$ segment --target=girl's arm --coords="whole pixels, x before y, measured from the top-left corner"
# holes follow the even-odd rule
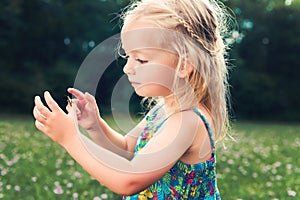
[[[188,112],[184,112],[176,114],[169,118],[164,125],[140,152],[130,161],[95,144],[83,135],[79,133],[78,126],[74,122],[76,119],[74,107],[68,107],[68,114],[61,110],[47,91],[44,98],[50,109],[43,105],[39,97],[35,97],[35,102],[34,115],[36,119],[36,127],[47,135],[53,140],[65,148],[70,155],[89,173],[95,178],[116,193],[128,195],[134,194],[140,191],[150,185],[164,175],[185,152],[191,145],[195,136],[198,131],[199,124],[199,120],[197,116]],[[205,128],[204,125],[200,126]]]
[[[122,135],[111,128],[100,115],[100,113],[96,101],[94,97],[88,93],[83,93],[78,90],[73,88],[69,88],[68,92],[76,97],[72,102],[77,105],[76,113],[79,125],[86,130],[89,135],[94,142],[99,145],[111,151],[129,159],[131,159],[134,151],[135,144],[139,134],[142,130],[145,124],[145,120],[143,120],[125,136]]]

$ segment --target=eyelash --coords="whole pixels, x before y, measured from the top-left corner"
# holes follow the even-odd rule
[[[138,58],[135,58],[135,61],[140,62],[138,63],[144,64],[148,62],[147,60],[143,60]],[[123,55],[125,56],[121,56],[125,59],[128,60],[129,58],[129,56],[127,55]]]
[[[147,63],[149,61],[138,59],[139,58],[135,59],[137,61],[142,64]]]

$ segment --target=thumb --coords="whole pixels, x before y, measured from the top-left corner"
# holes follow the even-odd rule
[[[74,109],[72,108],[77,104],[72,104],[72,105],[68,102],[67,106],[66,107],[67,112],[69,115],[72,111],[73,112]]]
[[[77,114],[76,115],[77,105],[75,104],[70,105],[69,102],[66,108],[68,115],[73,119],[75,124],[78,125]]]

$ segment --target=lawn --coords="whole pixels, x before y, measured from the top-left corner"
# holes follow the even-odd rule
[[[120,196],[113,193],[92,178],[77,164],[68,155],[65,151],[35,129],[32,118],[16,118],[4,119],[3,116],[0,120],[0,171],[1,175],[0,184],[0,199],[17,200],[48,200],[57,199],[64,200],[78,199],[83,200],[120,199]],[[292,199],[296,200],[300,198],[300,125],[292,125],[276,123],[262,123],[244,122],[233,124],[234,136],[237,142],[227,141],[227,150],[219,145],[217,159],[218,157],[218,183],[220,191],[224,200],[247,200]]]

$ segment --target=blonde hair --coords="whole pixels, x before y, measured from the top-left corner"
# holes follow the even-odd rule
[[[172,45],[179,57],[178,67],[185,67],[191,62],[196,68],[187,78],[187,85],[179,87],[179,78],[174,84],[176,91],[176,95],[180,97],[180,105],[197,107],[199,103],[205,105],[212,115],[214,135],[216,140],[224,138],[228,132],[229,128],[229,121],[227,104],[229,91],[228,91],[226,58],[226,46],[223,42],[224,37],[228,31],[227,27],[229,16],[221,3],[212,0],[140,0],[131,3],[123,14],[124,26],[139,18],[153,23],[159,27],[179,32],[185,35],[185,37],[180,37],[175,41],[171,41]],[[194,93],[193,99],[190,93]]]

